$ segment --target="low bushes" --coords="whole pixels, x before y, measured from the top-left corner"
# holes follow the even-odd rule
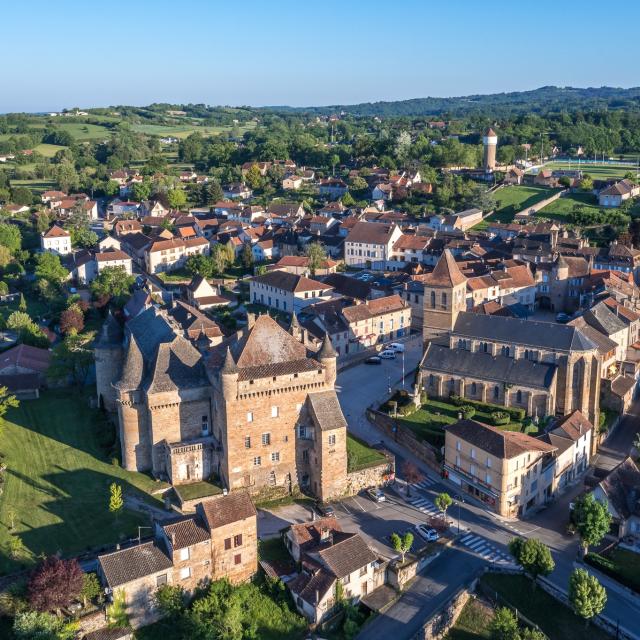
[[[494,411],[490,413],[491,421],[494,426],[501,426],[509,424],[511,419],[509,414],[504,411]]]
[[[469,419],[473,418],[476,412],[476,410],[473,406],[469,405],[462,405],[460,408],[462,415],[464,419]]]
[[[454,395],[451,395],[450,400],[454,405],[459,406],[470,405],[483,412],[490,413],[498,411],[507,413],[512,420],[519,421],[523,421],[526,415],[526,411],[522,408],[518,407],[505,407],[501,405],[486,403],[469,399]]]
[[[392,397],[380,407],[380,410],[389,414],[393,416],[396,412],[398,416],[408,416],[414,413],[418,408],[415,404],[411,395],[405,390],[399,390],[394,393]]]

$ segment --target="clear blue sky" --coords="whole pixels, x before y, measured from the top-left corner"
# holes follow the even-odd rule
[[[524,3],[492,0],[385,0],[337,0],[284,2],[273,0],[152,0],[3,0],[1,14],[3,54],[0,63],[0,112],[56,110],[74,106],[143,105],[153,102],[270,105],[315,105],[532,89],[543,85],[574,86],[638,86],[640,2],[633,0],[538,0]]]

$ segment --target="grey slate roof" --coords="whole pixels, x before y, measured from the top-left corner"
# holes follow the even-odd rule
[[[601,481],[599,485],[616,511],[622,518],[627,519],[633,515],[640,516],[640,471],[630,456],[616,467]]]
[[[549,363],[534,362],[526,359],[515,359],[510,357],[499,355],[494,356],[488,353],[480,352],[472,352],[460,349],[451,349],[445,346],[434,343],[430,343],[426,351],[422,364],[422,368],[427,371],[443,372],[461,376],[467,376],[490,381],[547,389],[552,385],[557,366]],[[489,318],[500,318],[496,316],[482,316]]]
[[[377,560],[376,556],[370,549],[362,537],[358,534],[353,534],[352,536],[330,546],[318,551],[317,555],[325,565],[336,577],[341,578]]]
[[[172,566],[171,560],[163,549],[155,541],[151,541],[98,557],[98,561],[108,584],[111,589],[146,576],[168,569]]]
[[[570,351],[591,351],[597,346],[575,327],[553,323],[498,316],[491,316],[462,312],[457,317],[452,333],[457,336],[508,343],[516,343],[521,345],[553,350]]]
[[[207,378],[200,353],[184,338],[178,336],[170,343],[159,343],[157,354],[148,389],[148,393],[156,393],[191,388],[198,388],[208,384]]]
[[[308,394],[308,400],[311,411],[318,425],[322,431],[326,431],[341,428],[346,428],[347,424],[343,414],[335,390],[331,390]]]
[[[144,360],[141,352],[134,335],[131,335],[128,348],[126,354],[121,379],[115,385],[122,390],[135,390],[139,388],[142,383],[144,376]]]
[[[626,325],[615,313],[610,310],[608,306],[603,303],[599,303],[587,311],[583,315],[585,321],[593,327],[607,336],[609,336],[626,329]]]
[[[170,342],[174,339],[175,335],[174,331],[165,318],[154,307],[150,307],[131,320],[127,324],[127,329],[135,336],[142,353],[146,360],[152,359],[159,343],[164,342]]]

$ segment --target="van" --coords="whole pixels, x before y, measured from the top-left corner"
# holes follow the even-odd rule
[[[405,350],[405,345],[401,343],[391,343],[385,348],[393,350],[399,353],[403,353]]]
[[[396,355],[396,351],[392,349],[385,349],[378,354],[380,358],[387,359],[395,359]]]

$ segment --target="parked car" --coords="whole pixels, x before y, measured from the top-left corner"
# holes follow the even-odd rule
[[[386,502],[386,497],[382,490],[374,487],[367,489],[367,493],[371,499],[375,502]]]
[[[381,365],[382,361],[381,357],[377,356],[371,356],[365,360],[365,364],[372,365]]]
[[[427,542],[434,542],[439,539],[439,535],[435,529],[431,528],[424,524],[417,524],[415,527],[416,532]]]
[[[401,343],[395,343],[395,342],[390,344],[385,348],[393,350],[399,353],[403,353],[405,350],[405,345]]]
[[[385,349],[379,353],[379,357],[383,359],[395,359],[396,355],[396,351],[395,351],[391,349]]]
[[[561,312],[556,315],[556,321],[560,323],[565,324],[569,322],[571,318],[568,314]]]
[[[316,508],[319,514],[324,517],[330,517],[335,515],[335,510],[331,505],[323,503],[317,503]]]

